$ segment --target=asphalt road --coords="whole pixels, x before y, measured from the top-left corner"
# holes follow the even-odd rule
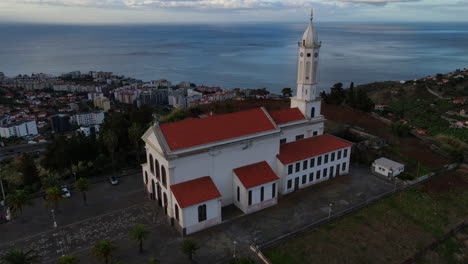
[[[47,143],[39,143],[35,144],[27,144],[15,146],[0,148],[0,160],[11,158],[22,154],[23,153],[37,152],[41,152],[46,150]]]

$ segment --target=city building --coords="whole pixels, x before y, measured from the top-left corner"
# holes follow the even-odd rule
[[[80,126],[84,126],[94,124],[102,124],[104,121],[104,112],[96,111],[93,112],[79,113],[73,116],[73,122],[75,122]]]
[[[80,127],[79,130],[82,133],[86,136],[89,136],[93,134],[96,136],[98,135],[99,131],[100,125],[96,124],[91,124],[89,125],[85,125]]]
[[[168,90],[166,89],[146,89],[140,93],[139,100],[139,105],[143,105],[144,104],[157,106],[166,105],[168,104]]]
[[[100,109],[104,111],[105,112],[109,111],[111,108],[110,100],[108,98],[104,97],[96,97],[94,100],[94,105],[95,107]]]
[[[35,120],[23,120],[25,121],[14,122],[0,127],[0,137],[8,138],[11,137],[22,137],[32,135],[37,135],[38,133],[36,122]]]
[[[169,81],[165,79],[160,79],[162,80],[156,80],[150,81],[150,84],[158,88],[170,88],[172,85],[173,84]]]
[[[404,165],[389,159],[382,157],[383,158],[376,159],[373,163],[371,167],[371,171],[375,174],[391,178],[396,176],[398,175],[404,171]]]
[[[50,120],[51,120],[51,124],[52,130],[53,130],[58,133],[67,132],[65,131],[70,131],[71,128],[70,123],[70,117],[67,115],[62,114],[59,114],[52,116]]]
[[[245,213],[250,213],[278,204],[278,195],[284,195],[320,182],[334,178],[349,172],[350,157],[352,144],[334,136],[323,133],[325,120],[320,111],[321,101],[318,95],[317,79],[320,43],[315,32],[311,19],[310,23],[299,44],[297,86],[296,96],[291,99],[291,108],[269,112],[264,107],[244,111],[201,118],[193,118],[171,123],[160,124],[156,123],[148,129],[142,137],[145,143],[147,163],[142,164],[143,180],[150,199],[157,201],[170,223],[184,235],[193,233],[220,223],[222,219],[222,207],[233,204]]]

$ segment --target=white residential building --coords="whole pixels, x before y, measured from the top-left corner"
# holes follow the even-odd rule
[[[36,122],[35,120],[24,120],[26,121],[15,122],[10,124],[4,125],[0,127],[0,137],[6,137],[4,138],[15,137],[22,137],[32,135],[37,135],[38,133]]]
[[[291,99],[291,108],[282,110],[269,112],[264,107],[239,112],[196,119],[188,119],[174,123],[156,124],[148,129],[142,138],[146,144],[147,163],[142,164],[144,184],[150,198],[161,206],[170,222],[184,235],[193,233],[222,222],[221,207],[233,204],[245,213],[250,213],[278,204],[278,194],[286,194],[348,173],[351,149],[352,144],[336,137],[323,133],[325,120],[320,111],[321,101],[318,97],[317,80],[318,62],[320,43],[313,29],[312,19],[299,45],[298,68],[298,88],[296,96]]]
[[[383,158],[376,159],[373,163],[371,167],[372,172],[376,174],[391,178],[395,177],[404,171],[404,165],[386,158],[382,157]]]
[[[95,124],[102,124],[104,121],[104,112],[96,111],[93,112],[79,113],[73,116],[73,121],[75,122],[80,126],[85,126]]]
[[[82,135],[89,136],[92,134],[96,135],[96,137],[99,133],[100,124],[91,124],[89,125],[80,126],[79,131],[84,134]]]

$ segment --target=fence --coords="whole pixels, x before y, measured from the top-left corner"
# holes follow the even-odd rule
[[[332,214],[328,217],[323,218],[307,225],[301,228],[281,236],[257,246],[257,249],[260,251],[278,244],[288,239],[296,236],[306,232],[314,228],[356,211],[356,210],[364,208],[382,199],[404,190],[416,184],[426,181],[431,178],[440,173],[448,171],[455,168],[459,165],[455,163],[448,165],[436,172],[430,173],[419,178],[415,180],[409,182],[405,185],[397,187],[395,184],[395,189],[392,190],[372,198],[361,203],[336,213]]]

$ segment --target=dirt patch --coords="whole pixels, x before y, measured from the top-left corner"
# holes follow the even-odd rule
[[[431,168],[438,168],[450,162],[449,160],[441,155],[435,152],[426,144],[415,137],[399,138],[392,134],[389,126],[368,114],[355,111],[346,107],[334,105],[322,104],[322,113],[327,119],[360,127],[364,129],[368,132],[384,139],[390,144],[399,147],[402,154],[414,160],[420,161],[422,165]]]
[[[449,172],[443,176],[432,180],[424,184],[422,190],[427,193],[434,194],[442,194],[451,192],[459,190],[464,190],[468,189],[468,169],[456,169],[458,170]]]

